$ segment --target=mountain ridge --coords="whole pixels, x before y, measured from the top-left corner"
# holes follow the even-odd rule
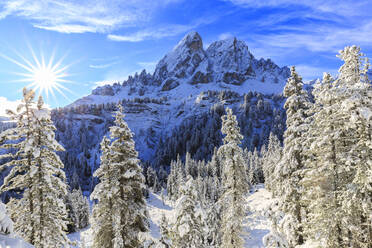
[[[157,63],[155,70],[152,74],[148,73],[144,70],[140,73],[129,77],[121,83],[116,83],[113,85],[108,85],[100,86],[94,89],[91,94],[76,101],[67,107],[75,107],[82,104],[88,104],[108,102],[111,97],[113,103],[121,98],[129,98],[140,97],[152,93],[153,96],[165,96],[170,94],[166,94],[184,84],[196,87],[201,87],[205,84],[210,86],[203,88],[209,88],[221,90],[226,89],[236,90],[236,86],[243,86],[239,91],[256,91],[268,94],[281,92],[290,73],[289,68],[285,66],[281,68],[270,59],[262,59],[258,60],[254,58],[245,42],[233,38],[212,42],[205,51],[201,36],[197,32],[193,31],[185,35],[183,39]],[[108,96],[105,100],[93,96]]]

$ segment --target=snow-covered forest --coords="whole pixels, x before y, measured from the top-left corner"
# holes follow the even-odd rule
[[[372,95],[371,82],[368,76],[370,63],[357,45],[343,48],[338,56],[343,62],[335,79],[328,73],[311,85],[305,85],[299,73],[292,67],[281,95],[231,91],[212,89],[198,95],[195,101],[201,105],[204,100],[213,103],[208,110],[179,121],[176,128],[167,129],[167,123],[158,123],[159,131],[153,131],[150,126],[146,132],[132,132],[127,122],[126,108],[135,103],[144,108],[143,102],[161,106],[167,99],[136,98],[92,105],[76,104],[69,109],[50,110],[45,107],[41,95],[37,100],[34,90],[23,89],[23,99],[16,111],[7,111],[12,121],[0,127],[0,167],[3,180],[0,190],[5,204],[0,205],[0,247],[62,247],[125,248],[142,247],[151,248],[237,248],[250,247],[305,248],[372,248]],[[270,64],[273,82],[286,74],[285,69]],[[116,95],[110,91],[120,86],[103,87],[97,95]],[[171,118],[176,121],[185,111],[177,109]],[[77,114],[81,125],[73,127],[72,120]],[[160,68],[169,66],[170,62],[163,59],[159,64]],[[140,119],[131,121],[132,125],[146,123]],[[137,151],[136,139],[141,144],[147,144]],[[166,84],[170,87],[176,87],[173,81]],[[95,123],[97,128],[92,128],[89,123]],[[73,139],[78,128],[80,134]],[[148,76],[144,72],[141,81]],[[232,74],[230,80],[238,80]],[[154,133],[161,134],[157,140]],[[90,122],[81,121],[87,117]],[[161,71],[153,74],[161,76]]]

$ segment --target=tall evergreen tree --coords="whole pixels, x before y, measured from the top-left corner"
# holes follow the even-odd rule
[[[118,247],[122,248],[137,247],[141,247],[142,243],[140,234],[148,231],[146,204],[143,193],[144,185],[144,178],[142,174],[142,170],[139,164],[138,153],[136,152],[132,133],[124,120],[123,109],[119,104],[118,109],[115,113],[115,125],[110,128],[110,134],[111,142],[105,137],[101,143],[102,149],[102,156],[101,167],[95,172],[95,176],[99,177],[100,181],[92,193],[92,199],[99,200],[93,209],[93,247]]]
[[[117,172],[110,164],[110,140],[106,137],[104,137],[101,143],[101,153],[102,151],[100,167],[95,171],[94,175],[100,179],[100,183],[96,186],[91,196],[92,199],[97,199],[98,203],[93,207],[92,223],[93,235],[93,246],[105,248],[114,247],[113,240],[114,233],[113,228],[113,218],[115,217],[113,207],[113,196],[111,192],[115,182],[112,180]]]
[[[171,247],[169,238],[170,236],[169,224],[167,219],[163,213],[161,218],[160,225],[160,232],[161,236],[159,240],[159,244],[158,247],[165,248],[169,248]]]
[[[242,222],[245,215],[244,196],[248,189],[248,184],[245,169],[242,148],[239,146],[243,137],[240,132],[236,118],[231,109],[227,107],[226,111],[226,115],[222,116],[222,133],[226,135],[223,140],[223,145],[218,150],[218,154],[221,159],[221,162],[223,170],[222,178],[223,192],[220,201],[221,206],[223,206],[222,213],[221,231],[222,233],[221,246],[227,248],[236,248],[243,247],[243,240],[240,235],[242,231]]]
[[[302,78],[298,75],[294,66],[291,69],[291,75],[287,82],[283,93],[287,99],[284,105],[287,113],[287,128],[284,134],[284,141],[283,156],[279,168],[280,177],[278,184],[280,185],[279,194],[281,196],[280,203],[280,208],[285,214],[285,227],[291,229],[284,232],[291,234],[287,237],[290,248],[304,243],[303,224],[304,217],[303,212],[304,207],[302,203],[301,195],[303,192],[301,185],[301,181],[303,177],[304,164],[306,159],[305,154],[306,133],[308,129],[308,111],[311,106],[307,92],[303,88]]]
[[[35,107],[34,100],[34,92],[25,88],[23,91],[23,103],[18,106],[18,114],[8,111],[13,120],[17,121],[17,127],[1,134],[1,140],[6,139],[16,141],[0,147],[3,148],[14,148],[18,151],[14,154],[8,154],[14,159],[2,166],[13,166],[9,174],[5,179],[0,191],[4,192],[10,190],[23,190],[23,198],[14,198],[8,203],[11,217],[15,220],[15,230],[27,241],[37,247],[68,247],[69,241],[66,234],[67,226],[67,212],[64,200],[67,193],[67,186],[65,182],[65,174],[62,169],[64,166],[56,152],[65,150],[55,139],[55,128],[51,120],[49,111],[43,107],[43,101],[41,95]]]
[[[307,229],[310,237],[322,243],[323,247],[368,247],[371,243],[372,231],[370,219],[372,190],[371,185],[371,124],[372,99],[371,86],[365,75],[369,66],[367,62],[364,71],[361,67],[363,63],[359,47],[351,46],[341,51],[339,56],[344,62],[339,71],[340,75],[337,80],[332,80],[329,74],[325,74],[322,83],[314,90],[315,102],[313,122],[310,129],[310,133],[313,138],[309,153],[308,168],[304,184],[307,188],[307,196],[310,203],[310,223]]]
[[[66,205],[69,213],[69,217],[71,221],[70,230],[73,231],[77,231],[80,229],[87,227],[89,224],[89,216],[90,212],[88,199],[83,195],[81,189],[74,189],[70,192],[68,192],[67,197],[67,201]]]
[[[273,133],[270,133],[269,140],[269,142],[266,151],[262,154],[261,152],[262,160],[261,158],[262,163],[263,171],[265,182],[265,188],[270,191],[276,196],[277,191],[276,188],[279,184],[278,179],[278,168],[277,164],[278,165],[280,161],[282,153],[282,148],[278,139]]]
[[[186,184],[181,186],[181,197],[177,200],[176,211],[177,215],[171,233],[172,246],[176,247],[189,248],[203,248],[203,241],[204,237],[203,230],[204,225],[202,221],[203,219],[200,213],[200,205],[198,204],[198,200],[197,191],[195,185],[195,179],[194,181],[190,175],[187,180]]]
[[[205,242],[207,245],[207,247],[220,247],[221,241],[221,234],[220,229],[221,221],[221,217],[220,213],[221,209],[219,204],[218,203],[214,203],[205,211],[207,211],[205,220],[206,228],[206,233]]]

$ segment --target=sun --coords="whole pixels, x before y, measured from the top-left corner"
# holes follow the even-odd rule
[[[49,68],[48,68],[42,67],[44,68],[38,68],[33,72],[32,81],[34,82],[35,86],[41,89],[45,89],[46,90],[54,87],[57,81],[58,77],[58,75],[53,71]]]
[[[0,55],[1,56],[24,69],[24,72],[14,73],[23,77],[15,81],[22,82],[26,82],[29,84],[25,87],[30,87],[39,92],[40,95],[44,93],[48,99],[50,93],[55,99],[55,90],[62,95],[67,99],[70,100],[64,93],[64,91],[72,92],[62,84],[68,83],[72,82],[66,79],[70,75],[66,72],[70,65],[62,66],[62,64],[64,57],[55,62],[55,53],[53,53],[47,61],[42,52],[39,58],[30,47],[32,58],[32,60],[28,60],[22,55],[16,52],[16,53],[19,58],[19,60],[14,59],[1,54]]]
[[[24,79],[22,80],[30,82],[28,86],[33,88],[35,90],[40,92],[40,94],[45,93],[48,98],[50,92],[54,97],[54,90],[55,90],[64,95],[62,90],[69,90],[61,84],[65,83],[69,81],[64,78],[68,76],[66,72],[67,67],[60,67],[60,63],[53,64],[53,58],[52,56],[47,64],[45,62],[44,56],[42,56],[40,61],[34,57],[35,64],[30,66],[28,73],[23,73]]]

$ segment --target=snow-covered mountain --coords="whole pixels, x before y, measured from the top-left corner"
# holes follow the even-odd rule
[[[197,159],[209,159],[214,147],[221,145],[220,118],[224,111],[224,107],[231,106],[238,117],[242,132],[245,136],[242,146],[252,150],[261,146],[273,130],[280,138],[285,128],[285,115],[282,107],[283,99],[280,95],[290,72],[286,66],[281,68],[269,59],[256,59],[249,50],[244,41],[240,41],[235,38],[213,42],[205,51],[200,35],[196,32],[190,32],[176,46],[159,61],[153,74],[148,73],[144,70],[121,83],[99,87],[93,90],[91,94],[76,101],[68,106],[53,111],[52,116],[58,130],[56,136],[66,149],[66,152],[60,154],[65,166],[70,184],[79,185],[86,191],[91,191],[95,183],[92,174],[99,165],[99,143],[112,124],[112,112],[118,102],[123,104],[128,125],[135,134],[136,147],[143,162],[166,170],[171,160],[176,158],[177,154],[184,156],[187,150]]]
[[[153,74],[151,75],[144,70],[140,73],[130,77],[121,84],[107,85],[96,88],[91,95],[81,98],[69,106],[76,106],[84,104],[97,104],[111,102],[116,102],[124,98],[131,99],[137,97],[148,97],[152,98],[165,96],[169,98],[178,99],[186,98],[206,90],[224,90],[228,89],[242,93],[252,91],[256,91],[267,94],[277,93],[281,93],[285,83],[290,73],[288,67],[281,68],[269,59],[263,59],[257,60],[250,52],[245,42],[234,38],[212,42],[205,52],[201,36],[196,32],[190,32],[178,43],[174,49],[167,54],[159,61]]]

